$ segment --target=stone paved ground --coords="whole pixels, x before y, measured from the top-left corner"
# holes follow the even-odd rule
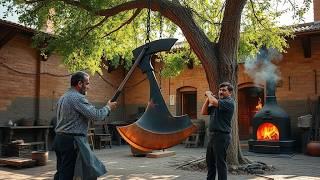
[[[189,180],[203,180],[207,177],[205,172],[190,171],[178,170],[174,168],[179,163],[203,156],[205,155],[205,148],[185,148],[181,145],[175,147],[170,149],[176,152],[176,155],[170,157],[154,159],[141,157],[131,157],[129,146],[123,145],[121,146],[113,146],[112,149],[97,150],[95,151],[98,156],[106,165],[109,171],[108,174],[98,179],[119,180],[174,180],[178,179]],[[229,180],[267,180],[272,178],[276,179],[291,180],[320,180],[320,157],[311,157],[300,154],[290,155],[270,155],[249,153],[244,150],[244,154],[251,160],[264,162],[270,165],[274,165],[277,170],[261,177],[253,175],[229,175]],[[2,166],[0,166],[0,179],[13,180],[35,180],[52,179],[53,175],[55,172],[55,157],[53,152],[50,152],[49,163],[45,166],[21,169],[14,169]]]

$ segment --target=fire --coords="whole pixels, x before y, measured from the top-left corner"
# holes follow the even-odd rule
[[[279,140],[279,131],[277,127],[271,123],[264,123],[260,125],[257,131],[257,140]]]
[[[262,101],[260,97],[257,105],[256,107],[255,107],[258,112],[261,108],[262,110]]]

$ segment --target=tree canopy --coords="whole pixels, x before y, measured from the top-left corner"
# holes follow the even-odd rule
[[[38,46],[46,41],[47,46],[40,46],[43,53],[49,53],[55,51],[63,57],[63,61],[71,71],[82,69],[89,69],[91,72],[100,71],[101,57],[105,57],[108,61],[109,59],[114,66],[121,64],[128,68],[130,67],[133,57],[131,51],[145,42],[146,36],[146,30],[147,6],[142,7],[136,5],[131,8],[126,8],[130,2],[140,2],[138,1],[112,0],[111,1],[99,0],[82,1],[78,0],[1,0],[2,6],[6,6],[9,13],[15,11],[19,14],[19,21],[24,24],[42,31],[49,26],[52,30],[54,38],[48,38],[46,34],[42,33],[38,33],[34,38],[34,45]],[[305,3],[301,7],[288,0],[277,1],[261,0],[257,1],[251,0],[246,3],[242,14],[240,42],[238,53],[238,60],[242,61],[256,54],[259,48],[264,45],[278,49],[280,52],[284,52],[287,46],[286,37],[292,36],[292,29],[289,27],[280,27],[277,18],[287,12],[292,11],[293,18],[299,20],[305,11],[309,8],[311,0],[305,0]],[[211,42],[218,43],[226,2],[223,0],[188,0],[174,1],[171,3],[176,3],[190,10],[196,23],[200,27]],[[151,13],[150,37],[152,41],[161,37],[171,37],[178,36],[183,39],[183,35],[177,25],[167,18],[161,15],[161,6],[158,12]],[[163,73],[166,76],[173,76],[179,74],[187,63],[186,58],[192,58],[196,63],[200,63],[187,43],[184,44],[177,53],[167,54],[164,59],[166,64]]]

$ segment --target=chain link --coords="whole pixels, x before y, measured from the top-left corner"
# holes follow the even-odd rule
[[[147,17],[146,32],[146,40],[145,42],[146,44],[150,42],[150,23],[151,9],[151,0],[148,0],[148,12]]]
[[[159,87],[161,92],[162,88],[162,72],[163,68],[161,63],[163,63],[163,57],[162,52],[159,52],[160,60],[159,76]],[[163,17],[161,13],[159,12],[160,25],[160,29],[159,38],[162,39],[163,25]],[[161,10],[161,5],[160,7],[160,12]]]
[[[160,35],[159,33],[160,39],[162,39],[163,25],[163,18],[161,14],[162,13],[158,13],[160,14]]]

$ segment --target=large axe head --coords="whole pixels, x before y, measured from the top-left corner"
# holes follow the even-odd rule
[[[133,53],[135,57],[138,57],[145,47],[146,49],[146,50],[143,57],[139,63],[139,67],[142,71],[143,72],[152,71],[153,69],[150,60],[151,55],[163,51],[169,51],[174,44],[178,40],[173,38],[169,38],[167,39],[162,39],[150,42],[133,50]]]
[[[138,63],[141,70],[147,74],[150,86],[150,97],[148,105],[143,115],[134,123],[127,126],[117,127],[119,134],[132,146],[136,149],[143,151],[148,151],[156,149],[163,149],[171,147],[181,142],[194,132],[197,130],[187,115],[176,117],[172,116],[168,109],[162,96],[154,74],[150,59],[151,55],[158,52],[171,50],[171,48],[178,39],[162,39],[151,42],[138,48],[133,51],[134,57],[139,57],[134,64]],[[144,53],[143,57],[140,55]]]
[[[166,39],[162,39],[153,41],[143,45],[139,47],[132,51],[135,58],[135,59],[137,58],[144,47],[147,46],[148,48],[145,53],[145,56],[154,54],[155,53],[163,51],[169,51],[174,44],[178,40],[174,38],[168,38]]]

